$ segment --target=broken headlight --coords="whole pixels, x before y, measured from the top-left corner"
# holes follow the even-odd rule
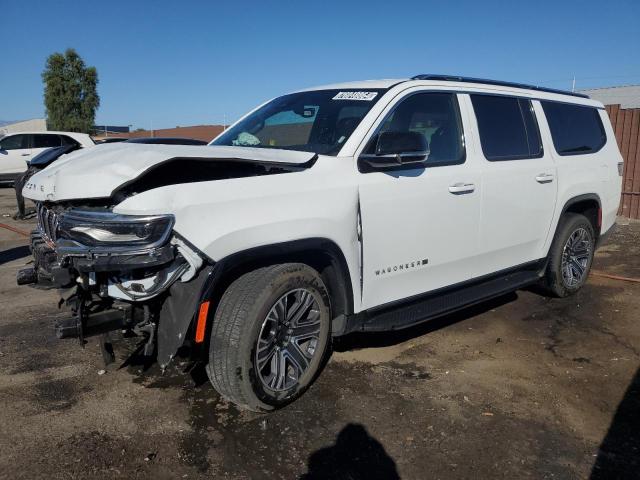
[[[58,246],[64,248],[84,246],[92,250],[96,249],[149,248],[162,245],[167,241],[174,223],[174,215],[152,215],[148,216],[122,215],[104,211],[76,210],[69,210],[62,215],[58,229]]]

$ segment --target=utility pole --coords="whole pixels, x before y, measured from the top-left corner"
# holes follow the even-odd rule
[[[575,92],[575,88],[576,80],[575,75],[574,75],[572,83],[572,92]]]

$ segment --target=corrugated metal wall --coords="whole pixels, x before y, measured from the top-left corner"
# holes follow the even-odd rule
[[[607,105],[606,109],[609,114],[619,148],[624,159],[624,170],[621,202],[618,215],[634,219],[640,219],[640,109],[636,108],[630,109],[624,109],[617,105]]]

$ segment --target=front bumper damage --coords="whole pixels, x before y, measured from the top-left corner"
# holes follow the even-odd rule
[[[206,259],[175,232],[171,232],[164,243],[154,245],[149,248],[94,248],[83,246],[70,248],[68,239],[56,237],[60,233],[59,220],[65,211],[59,210],[55,213],[39,204],[38,209],[38,229],[31,234],[32,264],[18,271],[17,283],[43,289],[57,289],[61,297],[58,307],[67,309],[69,316],[56,322],[55,331],[58,338],[77,338],[83,346],[87,337],[99,336],[105,362],[110,363],[115,359],[112,346],[114,332],[137,335],[143,339],[140,345],[143,354],[149,356],[156,354],[161,367],[165,368],[177,351],[184,343],[206,281],[212,268],[206,264]]]

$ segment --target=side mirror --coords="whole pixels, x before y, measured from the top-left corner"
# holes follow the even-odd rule
[[[398,167],[397,166],[413,164],[422,164],[428,159],[429,151],[426,139],[423,134],[416,132],[391,132],[383,132],[379,134],[375,150],[375,154],[364,154],[360,155],[359,160],[365,163],[370,167],[377,168]]]

